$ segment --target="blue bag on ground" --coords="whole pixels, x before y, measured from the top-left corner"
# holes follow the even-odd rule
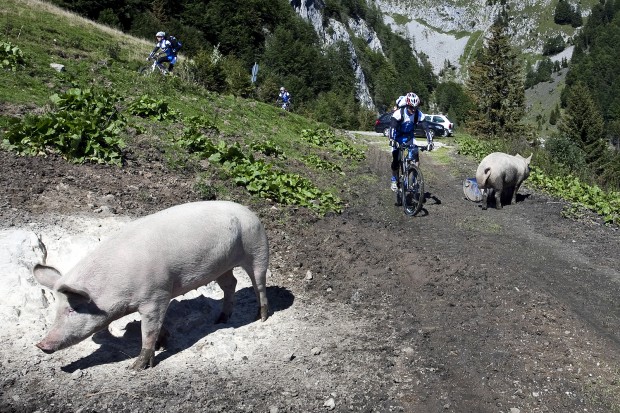
[[[466,198],[474,202],[481,202],[482,198],[482,194],[478,186],[477,182],[475,178],[466,178],[463,182],[463,191]]]

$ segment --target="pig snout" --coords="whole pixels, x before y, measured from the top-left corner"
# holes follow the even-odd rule
[[[35,346],[44,352],[50,354],[55,352],[66,348],[82,340],[79,338],[74,335],[66,335],[62,334],[57,331],[52,331],[39,342]]]
[[[50,344],[44,341],[38,342],[35,346],[42,350],[43,352],[47,354],[51,354],[55,352],[58,349],[51,346],[50,345]]]

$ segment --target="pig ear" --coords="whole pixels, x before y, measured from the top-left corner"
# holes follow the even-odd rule
[[[57,291],[64,294],[68,296],[75,295],[77,295],[84,299],[85,299],[89,302],[91,301],[89,293],[84,289],[79,289],[69,286],[65,284],[63,284],[58,287]]]
[[[529,164],[531,161],[533,154],[532,152],[528,158],[526,158],[527,163]]]
[[[61,276],[60,272],[53,267],[37,264],[33,269],[33,274],[36,280],[41,284],[49,289],[53,289],[53,287],[56,282]]]

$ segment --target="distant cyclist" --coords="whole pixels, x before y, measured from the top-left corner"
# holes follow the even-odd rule
[[[416,124],[420,123],[424,117],[423,113],[419,110],[420,100],[418,96],[411,92],[398,98],[396,102],[397,108],[393,113],[391,119],[389,136],[392,149],[392,155],[391,170],[392,174],[391,181],[391,190],[397,191],[398,167],[399,169],[398,158],[398,145],[413,139],[415,144],[414,132]],[[426,125],[424,129],[426,133],[427,147],[429,151],[433,149],[433,141]],[[416,165],[419,164],[419,154],[416,146],[413,154]]]
[[[291,97],[289,92],[283,87],[280,87],[280,92],[276,100],[276,104],[277,104],[282,101],[282,109],[287,110],[289,110],[289,108]]]
[[[175,65],[177,60],[177,54],[175,50],[173,50],[171,43],[166,37],[166,33],[162,31],[156,32],[157,43],[147,59],[148,60],[152,59],[159,50],[165,53],[165,54],[157,59],[158,64],[162,64],[168,62],[168,70],[171,74]]]

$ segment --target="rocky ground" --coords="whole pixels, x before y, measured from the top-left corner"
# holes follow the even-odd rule
[[[266,322],[253,321],[255,300],[246,275],[240,272],[236,311],[228,324],[214,324],[221,298],[217,286],[205,287],[171,303],[166,323],[172,334],[168,348],[156,354],[156,367],[138,373],[128,369],[140,350],[139,322],[135,316],[114,322],[111,328],[68,349],[47,356],[35,348],[53,317],[52,297],[33,284],[27,269],[43,257],[38,235],[47,248],[47,260],[64,268],[130,219],[176,204],[196,200],[189,189],[193,183],[181,174],[169,174],[153,162],[134,162],[122,169],[91,165],[75,166],[56,158],[22,158],[0,151],[0,241],[4,247],[3,286],[15,285],[15,275],[6,271],[10,264],[24,274],[21,289],[3,293],[0,339],[0,412],[289,412],[352,411],[375,412],[620,412],[620,308],[617,301],[620,277],[620,233],[591,217],[576,221],[560,217],[563,203],[524,187],[516,204],[485,211],[462,196],[462,178],[473,175],[475,165],[450,151],[449,162],[422,154],[428,201],[421,216],[409,219],[396,206],[388,188],[387,153],[384,148],[370,148],[367,167],[381,179],[360,186],[358,196],[342,214],[317,219],[308,214],[264,205],[256,207],[268,230],[272,255],[268,294],[273,313]]]

